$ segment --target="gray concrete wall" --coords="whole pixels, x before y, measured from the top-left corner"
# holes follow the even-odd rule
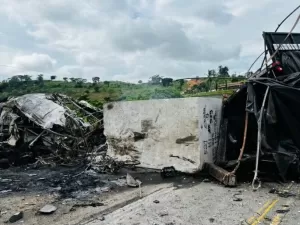
[[[213,152],[217,146],[217,142],[222,103],[222,99],[218,98],[185,98],[181,99],[166,99],[142,101],[108,103],[104,107],[104,132],[107,137],[108,145],[108,155],[118,160],[127,161],[139,160],[140,166],[146,168],[161,169],[168,166],[174,166],[176,170],[188,173],[193,173],[202,169],[204,162],[212,162]]]

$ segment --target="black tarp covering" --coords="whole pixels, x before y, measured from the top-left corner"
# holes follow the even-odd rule
[[[281,54],[281,61],[283,66],[283,70],[288,74],[300,71],[300,51],[288,51]]]
[[[251,156],[255,157],[257,146],[257,123],[261,108],[264,95],[268,86],[269,90],[265,106],[263,111],[262,124],[262,137],[260,159],[268,163],[273,162],[277,169],[277,173],[284,179],[292,165],[296,168],[294,172],[298,172],[298,167],[300,155],[300,73],[295,73],[282,77],[280,81],[268,78],[259,78],[248,81],[247,85],[243,87],[227,101],[224,107],[224,116],[228,121],[227,133],[226,156],[227,160],[237,160],[242,145],[246,111],[249,112],[248,130],[244,157]],[[261,165],[260,171],[265,170]]]

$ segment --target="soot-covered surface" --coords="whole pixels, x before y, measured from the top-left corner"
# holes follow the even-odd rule
[[[111,189],[125,186],[125,177],[122,175],[117,175],[99,174],[92,171],[85,171],[84,168],[66,168],[62,167],[50,168],[30,169],[22,167],[12,168],[5,170],[1,170],[0,181],[0,195],[2,195],[17,192],[46,192],[50,193],[57,192],[62,198],[75,197],[79,197],[84,192],[101,192],[101,188],[107,188]]]

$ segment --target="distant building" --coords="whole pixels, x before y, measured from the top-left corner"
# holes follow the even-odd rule
[[[197,86],[204,82],[205,81],[199,78],[193,78],[191,79],[187,82],[188,88],[186,89],[190,90],[195,86]]]

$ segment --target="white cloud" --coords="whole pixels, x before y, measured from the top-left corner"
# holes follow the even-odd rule
[[[19,70],[32,71],[44,71],[48,72],[49,71],[53,71],[53,69],[56,63],[56,60],[52,59],[49,55],[43,54],[34,53],[30,55],[21,55],[14,57],[13,61],[12,59],[12,65],[10,66],[15,67],[21,69]]]
[[[35,26],[35,30],[28,30],[28,34],[34,37],[39,40],[42,40],[51,41],[55,39],[58,39],[62,37],[65,31],[62,31],[62,27],[61,26],[61,30],[58,26],[51,22],[47,21],[43,22],[42,22],[36,25]]]
[[[0,64],[2,65],[6,65],[10,64],[12,57],[13,59],[14,53],[14,49],[11,49],[5,46],[1,45],[0,46]]]
[[[280,0],[254,0],[250,2],[245,0],[212,1],[204,0],[191,0],[187,3],[181,0],[91,0],[87,1],[57,0],[46,1],[34,0],[29,1],[13,0],[0,0],[0,25],[7,26],[7,30],[1,31],[0,36],[0,46],[5,45],[9,50],[0,53],[0,60],[7,65],[14,66],[19,70],[11,69],[1,70],[0,75],[36,71],[54,73],[61,77],[65,76],[90,78],[96,74],[103,79],[117,79],[131,81],[146,80],[152,75],[158,73],[162,75],[177,78],[195,75],[203,76],[208,69],[216,68],[220,64],[230,66],[230,70],[234,72],[244,72],[263,48],[262,31],[273,31],[282,18],[292,10],[297,1],[293,0],[289,3],[270,11],[270,7],[278,4]],[[291,27],[292,19],[281,28],[286,31]]]
[[[246,14],[251,11],[255,11],[257,9],[261,9],[267,7],[265,6],[272,2],[272,0],[254,0],[250,1],[246,0],[232,0],[226,2],[226,5],[233,15],[238,16],[240,16]],[[275,2],[274,4],[276,4]]]

